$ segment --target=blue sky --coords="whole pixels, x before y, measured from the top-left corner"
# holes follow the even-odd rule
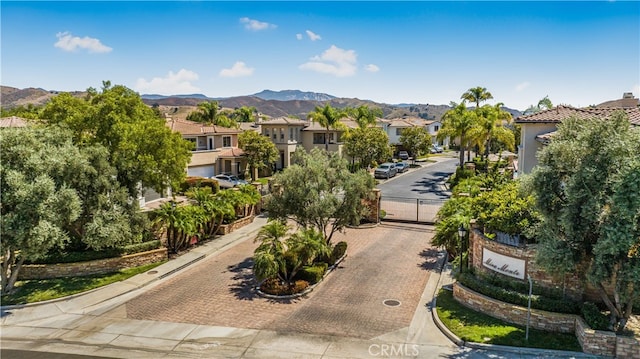
[[[213,98],[252,94],[265,89],[278,90],[295,89],[390,103],[449,104],[471,87],[484,86],[494,95],[495,101],[522,110],[548,95],[553,103],[586,106],[621,97],[623,92],[633,92],[637,98],[640,94],[640,2],[615,1],[597,2],[487,2],[481,1],[417,2],[267,2],[166,1],[162,2],[12,2],[2,0],[1,5],[1,84],[18,88],[31,87],[65,91],[99,88],[104,80],[129,87],[141,93],[177,94],[202,93]]]

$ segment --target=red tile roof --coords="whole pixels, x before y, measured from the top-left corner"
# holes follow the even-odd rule
[[[551,109],[545,110],[535,113],[518,117],[515,121],[517,123],[560,123],[561,121],[570,117],[576,117],[581,119],[596,118],[608,118],[616,111],[624,111],[627,115],[631,123],[635,125],[640,125],[640,108],[636,107],[624,108],[575,108],[570,106],[560,105]]]
[[[229,128],[213,125],[208,125],[191,121],[185,120],[173,119],[169,119],[166,123],[167,127],[168,127],[173,131],[181,133],[183,135],[195,135],[218,134],[236,134],[242,132],[241,130],[234,128]]]
[[[232,148],[225,149],[221,151],[218,155],[219,158],[224,157],[240,157],[244,155],[244,151],[241,149],[236,147],[232,147]]]

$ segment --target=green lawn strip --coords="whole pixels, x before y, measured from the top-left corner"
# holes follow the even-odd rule
[[[581,352],[582,350],[577,339],[574,334],[568,334],[547,332],[530,328],[528,341],[525,340],[525,327],[514,325],[464,307],[454,299],[451,291],[440,290],[437,299],[437,313],[443,324],[457,336],[463,340],[471,342],[519,347],[576,351]]]
[[[137,274],[143,273],[164,263],[165,261],[155,263],[132,268],[124,269],[117,272],[105,274],[79,277],[60,278],[37,280],[17,281],[14,293],[1,296],[1,305],[26,304],[54,299],[79,293],[120,281],[125,280]]]

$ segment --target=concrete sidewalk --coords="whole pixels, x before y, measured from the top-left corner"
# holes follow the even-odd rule
[[[445,264],[444,252],[439,255],[437,268],[445,268],[442,276],[439,271],[432,273],[424,289],[409,326],[371,339],[308,334],[158,321],[128,319],[124,304],[129,300],[154,287],[181,270],[197,263],[207,256],[215,256],[248,239],[252,239],[267,221],[266,217],[260,216],[251,224],[203,245],[146,273],[83,294],[51,301],[22,306],[2,307],[1,331],[0,335],[2,349],[22,350],[43,353],[62,353],[115,358],[370,358],[493,358],[582,357],[564,353],[529,350],[528,352],[496,351],[489,347],[474,349],[457,346],[437,328],[432,317],[432,302],[434,295],[441,286],[452,281],[449,268]]]

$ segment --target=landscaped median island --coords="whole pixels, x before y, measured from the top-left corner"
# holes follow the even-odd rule
[[[340,242],[333,246],[326,242],[322,234],[313,228],[300,230],[293,233],[288,233],[291,228],[281,221],[275,220],[270,222],[261,229],[256,239],[260,244],[254,252],[254,264],[253,271],[260,283],[256,289],[259,294],[270,298],[298,296],[308,293],[317,284],[344,258],[347,247],[347,242]]]

